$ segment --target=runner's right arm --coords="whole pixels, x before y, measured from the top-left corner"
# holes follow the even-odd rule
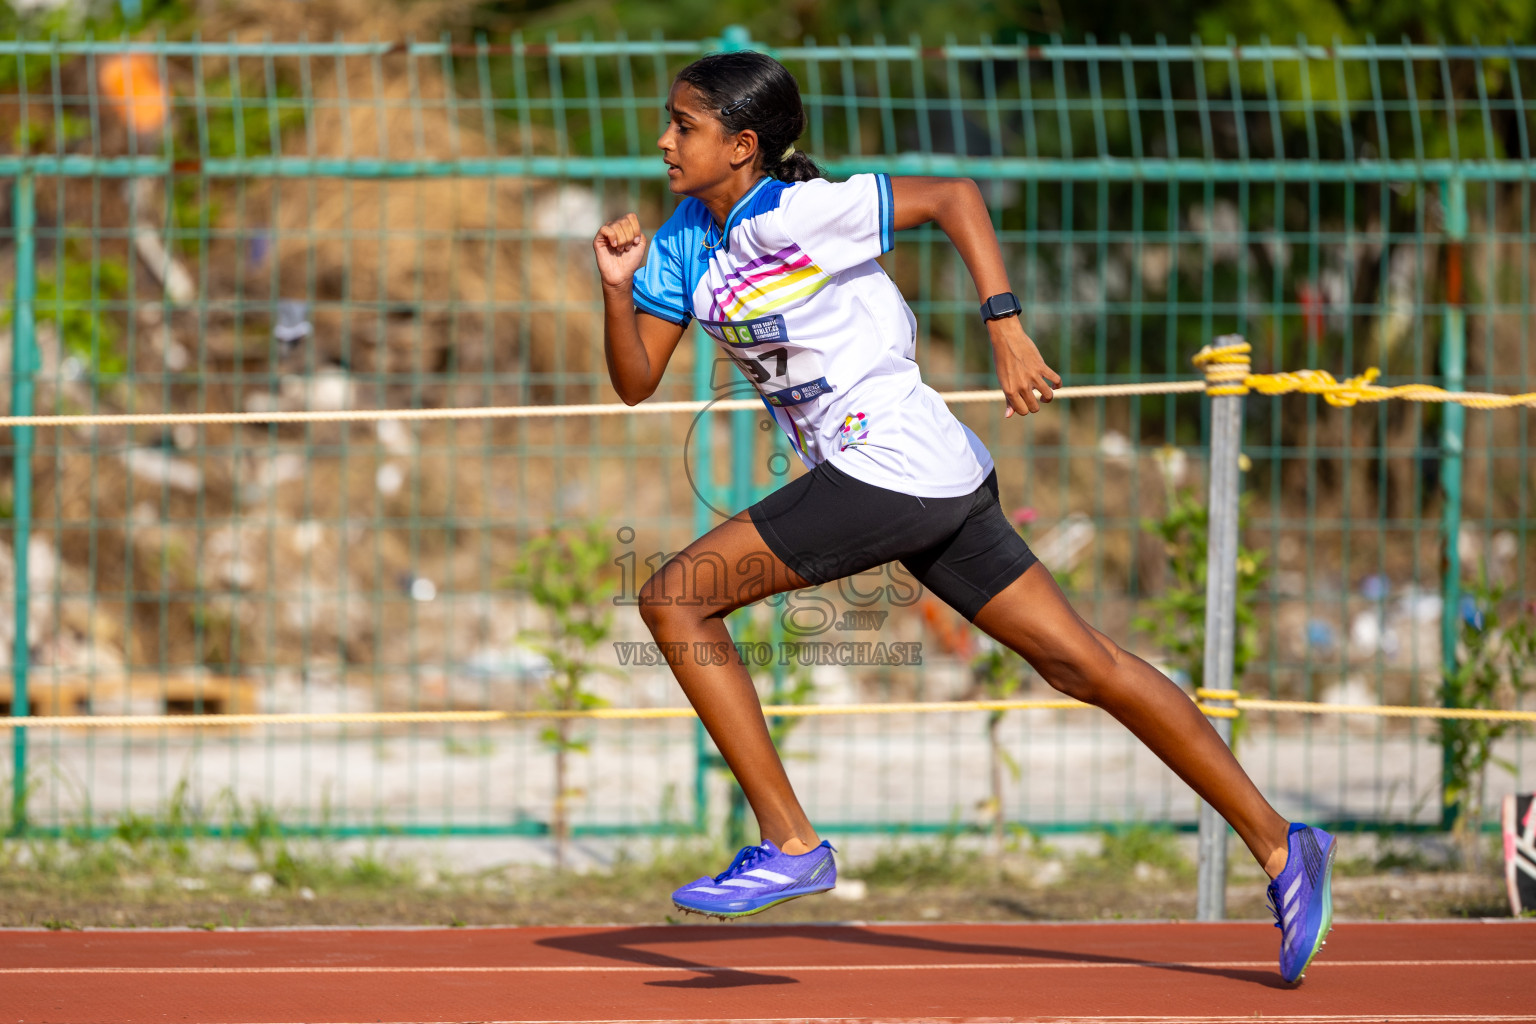
[[[594,239],[594,250],[602,285],[604,305],[604,348],[610,379],[624,404],[633,406],[653,394],[657,388],[667,365],[683,334],[683,326],[638,310],[634,302],[633,277],[645,263],[648,245],[637,216],[632,213],[604,225]]]

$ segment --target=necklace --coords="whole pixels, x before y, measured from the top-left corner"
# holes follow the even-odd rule
[[[712,251],[722,244],[726,236],[726,230],[722,227],[717,227],[718,236],[713,243],[709,242],[707,229],[705,237],[701,241],[701,245],[704,249]],[[727,224],[729,224],[730,218],[741,205],[743,200],[752,195],[768,176],[763,174],[753,185],[735,204],[727,218]]]

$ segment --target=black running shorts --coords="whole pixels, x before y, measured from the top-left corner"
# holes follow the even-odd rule
[[[1026,571],[1037,559],[1000,508],[995,469],[972,494],[958,497],[923,498],[865,483],[824,461],[747,509],[769,549],[813,586],[838,579],[898,560],[919,582],[971,621],[989,600]]]

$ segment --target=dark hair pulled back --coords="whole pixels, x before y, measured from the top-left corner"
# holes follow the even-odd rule
[[[750,129],[757,134],[764,172],[779,180],[793,183],[823,177],[814,160],[797,150],[784,156],[805,129],[806,120],[796,80],[786,68],[772,57],[751,50],[706,55],[679,71],[676,80],[693,86],[718,118],[726,132],[734,134]]]

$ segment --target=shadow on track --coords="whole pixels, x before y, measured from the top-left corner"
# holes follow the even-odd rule
[[[716,948],[745,939],[780,938],[883,947],[888,949],[1016,960],[1136,966],[1236,980],[1276,989],[1292,989],[1274,972],[1240,968],[1213,967],[1007,944],[958,942],[875,930],[861,925],[743,926],[684,925],[680,926],[644,926],[540,939],[536,944],[628,964],[698,971],[700,976],[686,979],[644,982],[647,986],[693,989],[711,989],[799,983],[797,978],[758,972],[743,967],[721,967],[699,959],[659,951],[655,948],[701,943]]]

